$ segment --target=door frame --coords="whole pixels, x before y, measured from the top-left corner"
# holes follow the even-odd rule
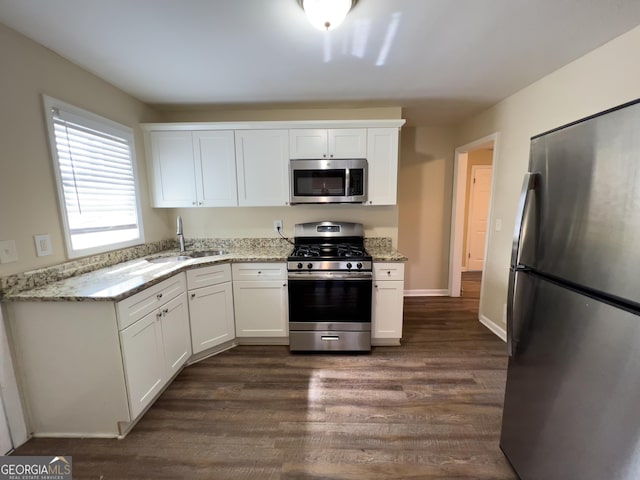
[[[472,223],[472,218],[473,202],[475,191],[475,183],[473,183],[469,192],[470,197],[469,200],[469,211],[466,220],[467,239],[464,252],[467,256],[467,264],[466,268],[461,268],[462,271],[469,271],[468,256],[470,252],[471,240],[469,233],[471,231]],[[472,165],[471,170],[471,178],[475,178],[477,169],[487,169],[491,170],[491,182],[493,182],[493,165]],[[485,236],[485,248],[486,246],[486,238],[488,233],[489,223],[488,215],[490,211],[487,211],[487,225],[486,223],[487,233]],[[491,191],[490,193],[490,200],[491,198]],[[486,247],[485,249],[485,256],[486,254]]]
[[[454,165],[452,199],[449,269],[449,297],[459,297],[461,292],[462,257],[463,253],[464,212],[466,194],[467,168],[468,152],[474,150],[491,145],[493,145],[491,192],[487,225],[487,239],[485,243],[485,252],[483,270],[486,265],[488,245],[491,239],[494,195],[497,175],[497,163],[499,143],[499,132],[491,134],[456,148],[454,154]],[[486,275],[482,275],[481,285],[479,315],[481,315],[483,302],[482,293]]]

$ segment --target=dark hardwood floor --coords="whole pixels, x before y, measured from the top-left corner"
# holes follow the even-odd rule
[[[16,455],[73,455],[74,479],[359,479],[516,479],[498,446],[507,358],[505,344],[477,322],[479,275],[463,275],[464,298],[406,298],[405,303],[405,327],[402,347],[378,347],[369,355],[290,354],[286,347],[239,347],[185,369],[124,440],[80,439],[33,439],[16,451]]]

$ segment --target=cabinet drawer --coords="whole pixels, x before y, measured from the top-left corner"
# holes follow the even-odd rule
[[[119,329],[124,329],[147,314],[186,291],[186,282],[184,273],[181,273],[172,277],[142,291],[116,304]]]
[[[282,263],[249,263],[245,264],[232,264],[232,275],[234,281],[241,280],[245,280],[258,281],[262,279],[269,280],[281,279],[283,280],[287,278],[286,264]]]
[[[374,263],[373,270],[374,280],[395,280],[404,281],[404,263]]]
[[[187,282],[187,288],[190,290],[197,288],[209,286],[231,281],[231,268],[229,264],[219,264],[221,265],[216,265],[192,269],[186,272]]]

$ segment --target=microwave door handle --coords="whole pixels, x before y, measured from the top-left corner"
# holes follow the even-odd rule
[[[350,170],[351,169],[347,168],[345,170],[345,196],[350,196],[351,181]]]

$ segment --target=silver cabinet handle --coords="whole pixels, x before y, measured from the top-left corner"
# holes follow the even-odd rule
[[[162,310],[162,314],[165,315],[167,314],[169,310],[166,308]]]
[[[539,175],[528,171],[524,176],[520,198],[518,204],[512,247],[511,263],[509,273],[507,307],[507,345],[508,353],[510,357],[515,354],[517,343],[517,339],[515,335],[515,323],[514,314],[518,271],[525,270],[518,265],[520,253],[522,234],[527,206],[530,196],[530,192],[536,189]]]
[[[156,295],[157,299],[160,300],[162,298],[163,294],[161,293],[160,293]]]
[[[191,299],[193,299],[197,296],[196,295],[195,293],[191,293]]]

